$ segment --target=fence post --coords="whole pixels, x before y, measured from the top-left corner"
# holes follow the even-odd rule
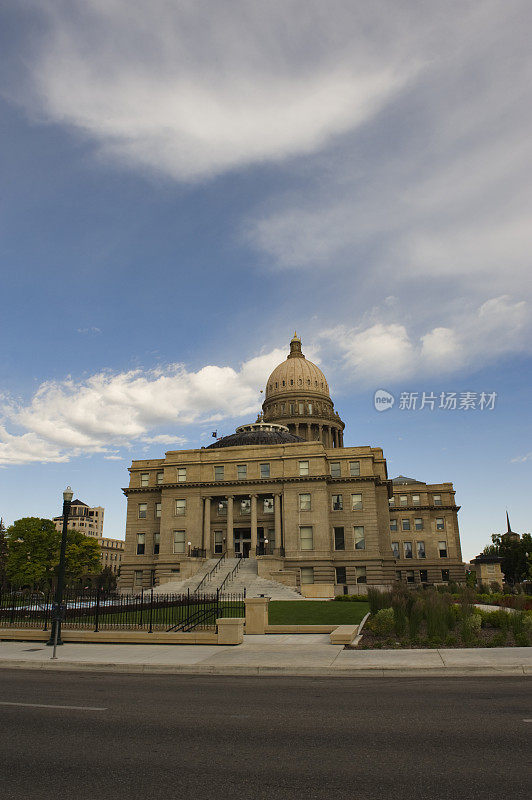
[[[99,620],[100,598],[100,587],[98,584],[97,589],[96,599],[95,618],[95,632],[98,632],[99,628]]]
[[[149,618],[149,633],[152,633],[152,626],[153,606],[153,586],[151,589],[150,607]]]

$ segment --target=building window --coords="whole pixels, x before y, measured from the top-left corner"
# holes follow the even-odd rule
[[[405,531],[410,531],[411,527],[410,520],[408,519],[402,519],[402,530]]]
[[[290,403],[289,406],[289,413],[290,415],[294,415],[295,413],[295,405],[294,403]],[[284,386],[284,382],[283,380],[283,384]]]
[[[333,494],[332,497],[332,510],[335,511],[339,510],[343,510],[343,496],[340,494]]]
[[[408,496],[406,495],[401,495],[400,494],[399,499],[400,506],[407,506],[408,504]]]
[[[299,511],[311,511],[311,493],[304,493],[299,495]]]
[[[436,518],[436,530],[444,530],[444,519],[442,518]]]
[[[420,570],[420,579],[421,583],[426,583],[428,580],[428,574],[427,570]]]
[[[251,512],[251,502],[250,498],[245,498],[240,501],[240,510],[242,515],[249,515]]]
[[[340,462],[331,462],[330,465],[330,473],[331,477],[337,478],[341,477],[341,469]]]
[[[425,545],[424,541],[417,541],[417,557],[421,559],[427,558],[426,557]]]
[[[186,535],[186,531],[174,531],[173,544],[173,553],[176,554],[185,553]]]
[[[275,529],[270,528],[269,530],[268,528],[268,540],[267,540],[272,550],[275,548]]]
[[[308,526],[300,526],[300,550],[313,550],[313,531],[312,527]]]
[[[449,569],[442,569],[441,573],[443,582],[449,582],[450,578],[450,573]]]
[[[446,541],[439,541],[438,543],[439,557],[442,558],[446,558],[447,556],[447,545]]]
[[[305,476],[309,475],[309,462],[307,461],[299,461],[299,475],[301,476]]]
[[[397,519],[390,519],[390,531],[393,532],[397,532],[398,528]]]
[[[406,541],[403,543],[404,557],[406,559],[412,559],[413,557],[412,542]]]
[[[223,531],[214,531],[214,554],[223,554]]]
[[[224,479],[224,467],[223,465],[221,466],[215,466],[214,469],[214,480],[217,481],[223,481]]]
[[[300,402],[298,405],[298,411],[299,415],[304,415],[305,407],[304,408],[304,403]]]
[[[175,514],[178,515],[185,515],[186,511],[186,499],[177,499],[175,502]]]
[[[402,579],[402,575],[401,570],[396,570],[396,579],[397,581],[401,581]]]
[[[392,551],[394,558],[398,559],[400,557],[399,546],[399,542],[395,541],[394,540],[391,544]]]
[[[160,471],[156,473],[156,481],[158,485],[162,484],[164,479],[164,472],[162,471]]]
[[[161,517],[161,513],[162,503],[161,502],[157,502],[155,505],[155,516],[156,518],[160,518]]]
[[[414,571],[412,570],[407,570],[406,573],[406,579],[407,583],[413,584],[415,582],[414,575]]]
[[[245,464],[239,464],[241,465],[237,465],[237,480],[243,480],[247,479],[247,465]]]
[[[160,532],[155,532],[153,538],[153,551],[154,555],[158,555],[160,550]]]
[[[313,567],[301,567],[300,570],[300,580],[302,585],[309,584],[314,584],[314,571]]]
[[[366,575],[366,566],[355,566],[355,578],[357,584],[366,584],[367,580]]]
[[[313,414],[313,405],[312,403],[308,403],[308,407],[307,405],[308,410],[308,414],[311,415]]]
[[[186,467],[182,467],[184,468],[178,468],[177,471],[177,481],[180,482],[185,482],[187,479],[187,475],[186,477],[187,472]]]
[[[334,549],[337,551],[341,551],[345,550],[345,546],[344,527],[334,527],[333,532],[334,530]]]
[[[134,573],[134,585],[137,586],[142,586],[143,580],[143,571],[141,570],[135,570]]]
[[[217,507],[217,515],[220,516],[227,516],[227,500],[223,499],[218,502]]]
[[[336,575],[335,574],[337,584],[346,584],[346,567],[344,566],[338,566],[340,567],[335,567],[335,571]]]
[[[352,461],[354,462],[349,462],[349,467],[350,477],[356,477],[360,476],[360,462],[358,461]]]
[[[414,523],[414,530],[419,531],[423,530],[423,522],[422,518],[415,518]]]
[[[149,473],[142,473],[141,476],[141,487],[147,487],[149,484]]]
[[[270,466],[269,462],[264,464],[260,464],[260,477],[264,479],[265,478],[269,478],[270,476]]]
[[[351,494],[351,507],[352,511],[356,511],[363,510],[362,494]]]
[[[272,498],[264,498],[263,505],[264,513],[267,514],[272,514],[274,511],[274,499]]]
[[[416,506],[420,505],[420,496],[416,494],[412,495],[412,503],[415,507]]]
[[[354,526],[354,542],[355,550],[365,550],[365,534],[363,526]]]
[[[143,533],[138,533],[136,538],[137,540],[136,551],[137,555],[143,555],[145,552],[145,534]]]
[[[437,494],[439,495],[434,494],[436,495],[433,495],[433,504],[436,506],[441,506],[442,504],[441,495]]]
[[[146,519],[147,517],[147,503],[139,503],[138,508],[138,518],[141,519]]]

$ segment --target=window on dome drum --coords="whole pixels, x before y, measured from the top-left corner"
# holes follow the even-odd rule
[[[298,411],[299,415],[304,415],[305,411],[305,408],[304,403],[300,402],[298,405]]]
[[[436,518],[436,530],[444,530],[444,519],[442,518]]]
[[[173,544],[173,553],[176,554],[181,553],[185,553],[186,537],[186,531],[174,531]]]
[[[366,571],[366,566],[355,566],[355,578],[357,584],[366,584],[367,580]]]
[[[416,531],[424,530],[423,529],[423,519],[421,518],[415,518],[414,521],[414,527]]]
[[[408,504],[408,496],[406,495],[401,495],[399,496],[400,506],[407,506]]]
[[[214,480],[216,481],[220,481],[224,480],[224,467],[223,465],[221,466],[215,466],[214,469]]]
[[[337,478],[341,477],[341,471],[340,462],[331,462],[330,465],[330,473],[331,477],[333,477]]]
[[[289,413],[290,415],[294,415],[295,413],[295,405],[294,403],[290,403],[289,406]]]
[[[311,497],[310,493],[304,493],[299,495],[299,511],[311,511]]]
[[[285,403],[281,403],[280,406],[280,413],[284,415],[285,413]]]
[[[416,506],[419,505],[420,505],[420,495],[415,494],[413,495],[412,496],[412,505]]]
[[[400,556],[399,546],[399,542],[395,541],[394,540],[391,544],[392,551],[394,558],[399,558]]]
[[[175,502],[175,514],[178,515],[185,515],[186,511],[186,499],[177,499]]]
[[[450,573],[449,569],[443,569],[441,572],[443,582],[449,582],[450,578]]]
[[[363,526],[354,526],[354,540],[355,550],[365,550],[365,534]]]
[[[161,516],[161,509],[162,505],[161,502],[157,502],[155,505],[155,516],[156,518],[160,518]]]
[[[300,567],[300,581],[302,585],[313,584],[314,582],[314,567]]]
[[[247,465],[245,464],[239,464],[241,465],[237,465],[237,479],[239,480],[243,480],[247,478]]]
[[[354,462],[349,462],[349,466],[350,476],[352,477],[356,477],[360,476],[360,462],[358,461],[352,461]]]
[[[264,498],[263,505],[263,509],[265,514],[272,514],[274,511],[274,502],[273,498]]]
[[[446,558],[447,556],[447,545],[446,541],[439,541],[438,543],[439,557],[442,558]]]
[[[407,583],[411,583],[412,585],[415,581],[414,576],[414,571],[412,570],[407,570],[406,573],[406,579]]]
[[[420,558],[426,558],[425,543],[424,541],[417,541],[417,557]]]
[[[164,472],[160,471],[156,473],[156,481],[158,485],[162,484],[164,479]]]
[[[177,481],[180,482],[185,482],[187,479],[187,472],[186,468],[178,468],[177,471]]]
[[[241,500],[240,505],[241,514],[243,515],[247,515],[251,513],[251,501],[249,498],[245,498]]]
[[[264,464],[260,464],[260,477],[263,478],[269,478],[270,476],[270,466],[269,462]]]
[[[356,511],[363,510],[362,494],[351,494],[351,510]]]
[[[313,414],[313,405],[312,403],[308,403],[308,414],[311,415]]]
[[[334,511],[343,510],[343,496],[340,494],[333,494],[332,497],[332,510]]]
[[[314,549],[313,546],[313,528],[309,526],[301,526],[299,530],[300,530],[300,549],[309,551]]]
[[[428,580],[428,571],[426,570],[420,570],[420,582],[422,583],[426,583]]]
[[[300,461],[299,464],[299,475],[302,476],[308,476],[309,474],[309,462],[307,461]]]
[[[346,584],[346,566],[341,566],[339,567],[335,567],[335,572],[336,584]]]
[[[145,534],[143,533],[138,533],[136,538],[137,542],[136,547],[136,551],[137,555],[143,555],[145,552]]]
[[[153,553],[154,555],[158,555],[160,550],[160,532],[155,532],[153,538]]]
[[[138,508],[138,518],[141,519],[146,519],[147,517],[147,503],[139,503]]]
[[[345,546],[344,527],[334,527],[334,549],[337,551],[341,551],[345,550]]]
[[[433,495],[433,504],[436,506],[441,506],[442,504],[441,495],[437,494],[439,495],[434,494],[436,495]]]
[[[413,558],[412,542],[406,541],[404,543],[403,541],[404,558],[410,559]]]
[[[220,516],[227,516],[227,500],[220,500],[217,505],[217,515]]]
[[[409,519],[402,519],[402,530],[405,531],[410,531],[411,528],[410,521]]]
[[[149,484],[149,473],[142,473],[141,476],[141,487],[147,487]]]

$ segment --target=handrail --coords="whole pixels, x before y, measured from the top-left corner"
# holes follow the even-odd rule
[[[239,558],[235,566],[227,575],[219,588],[220,593],[227,582],[232,581],[236,573],[239,569],[242,563],[243,559]]]
[[[203,585],[207,580],[210,581],[212,577],[219,568],[222,561],[225,559],[226,555],[225,552],[214,566],[203,578],[200,582],[198,586],[194,590],[194,592],[198,592]]]

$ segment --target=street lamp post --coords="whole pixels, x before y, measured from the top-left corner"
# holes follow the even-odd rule
[[[73,495],[72,487],[68,486],[63,493],[63,522],[58,575],[54,604],[54,613],[53,617],[51,635],[47,645],[54,647],[52,658],[55,658],[55,650],[58,645],[62,645],[61,634],[61,625],[63,592],[66,562],[66,552],[68,523]]]

